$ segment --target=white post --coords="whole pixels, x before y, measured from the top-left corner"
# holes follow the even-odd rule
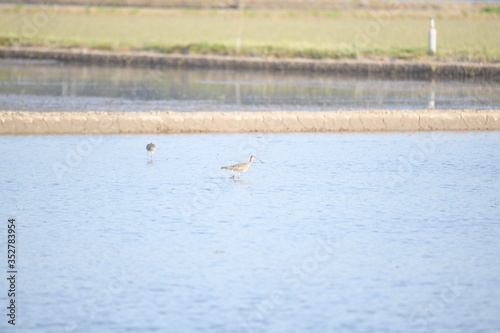
[[[430,20],[429,38],[428,47],[428,53],[431,54],[435,54],[436,52],[436,30],[434,26],[434,17],[431,17]]]

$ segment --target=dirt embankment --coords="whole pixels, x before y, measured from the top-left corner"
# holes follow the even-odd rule
[[[0,135],[35,134],[39,135],[52,134],[113,134],[166,133],[237,133],[254,132],[273,133],[296,132],[340,132],[344,131],[357,132],[386,131],[421,131],[492,130],[500,130],[500,110],[424,110],[420,111],[353,111],[331,112],[237,112],[232,113],[216,112],[177,113],[171,112],[129,113],[105,112],[88,112],[84,113],[68,112],[0,112]]]
[[[394,60],[380,61],[368,60],[336,60],[286,59],[273,59],[242,57],[205,56],[166,54],[160,54],[152,52],[116,52],[80,49],[61,49],[25,47],[21,48],[0,47],[0,58],[10,58],[56,60],[64,62],[103,65],[110,65],[160,68],[165,67],[226,69],[241,70],[247,70],[288,71],[314,73],[327,73],[352,76],[397,79],[467,79],[476,78],[491,81],[500,81],[500,64],[492,63],[444,62],[425,62]]]

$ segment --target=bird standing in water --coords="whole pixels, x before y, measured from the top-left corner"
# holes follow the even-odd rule
[[[230,178],[234,179],[234,172],[238,172],[240,177],[242,173],[246,172],[255,159],[259,160],[262,164],[263,162],[255,156],[251,154],[249,162],[236,164],[234,165],[229,166],[221,167],[221,169],[225,169],[233,171],[232,172],[232,177]]]
[[[152,161],[154,151],[156,150],[156,145],[152,143],[148,143],[150,144],[147,144],[146,148],[148,156],[149,157],[150,157]]]

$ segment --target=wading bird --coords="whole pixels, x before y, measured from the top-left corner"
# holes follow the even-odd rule
[[[242,173],[246,172],[255,159],[259,160],[262,164],[263,162],[255,156],[251,154],[249,162],[236,164],[234,165],[229,166],[221,167],[221,169],[225,169],[233,171],[232,172],[232,177],[234,180],[234,172],[238,172],[240,177]]]
[[[146,148],[148,156],[149,157],[152,159],[154,151],[156,150],[156,148],[155,144],[151,143],[150,143],[148,144],[147,144]]]

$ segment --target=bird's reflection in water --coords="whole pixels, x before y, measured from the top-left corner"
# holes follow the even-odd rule
[[[240,188],[248,188],[252,187],[252,182],[248,180],[244,179],[236,178],[229,178],[229,181],[234,184]]]
[[[245,179],[230,177],[229,179],[234,182],[237,183],[249,183],[249,181]]]

